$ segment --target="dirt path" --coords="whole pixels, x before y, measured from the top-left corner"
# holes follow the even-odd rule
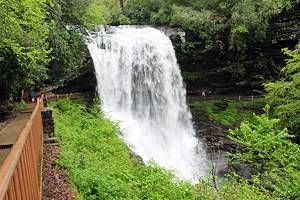
[[[71,185],[69,182],[68,177],[66,171],[63,167],[59,166],[58,162],[60,158],[60,153],[61,151],[59,146],[54,146],[49,144],[45,144],[44,147],[43,173],[43,186],[42,199],[45,200],[71,200],[75,199],[75,196]]]

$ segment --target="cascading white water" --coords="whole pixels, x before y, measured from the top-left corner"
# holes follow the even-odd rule
[[[122,137],[134,152],[142,158],[144,162],[154,161],[161,166],[176,172],[179,177],[195,182],[202,176],[206,175],[206,157],[201,142],[196,138],[191,119],[191,115],[186,103],[186,95],[180,71],[172,44],[169,38],[162,32],[156,29],[147,27],[140,28],[127,26],[122,26],[118,27],[110,27],[109,32],[102,31],[97,33],[89,38],[88,47],[94,63],[98,84],[98,91],[103,104],[103,109],[115,120],[120,121]]]

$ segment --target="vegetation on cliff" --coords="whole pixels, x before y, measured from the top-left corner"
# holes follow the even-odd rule
[[[40,84],[47,76],[47,71],[46,64],[50,61],[49,50],[49,45],[47,41],[47,37],[50,29],[49,24],[45,22],[47,15],[45,8],[46,0],[25,0],[21,1],[17,0],[9,1],[1,0],[0,3],[0,96],[5,94],[18,92],[18,89],[26,85]]]
[[[186,30],[194,32],[204,43],[205,46],[210,46],[212,42],[216,39],[217,33],[230,31],[228,40],[230,43],[230,48],[234,50],[242,50],[246,48],[249,42],[256,41],[260,41],[264,39],[268,25],[268,20],[272,17],[279,13],[285,8],[290,7],[293,2],[292,0],[263,1],[247,0],[236,1],[226,0],[186,0],[129,0],[125,1],[125,5],[122,12],[116,13],[115,11],[119,6],[114,2],[109,5],[102,0],[93,0],[105,6],[108,10],[113,7],[114,12],[110,12],[110,17],[106,15],[107,23],[112,24],[119,23],[123,25],[124,21],[111,19],[119,18],[113,15],[119,14],[122,18],[127,17],[126,24],[142,24],[165,25],[169,26],[180,27]]]

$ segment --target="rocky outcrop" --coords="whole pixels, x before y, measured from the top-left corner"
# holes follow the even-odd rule
[[[194,109],[191,106],[191,110],[193,118],[194,127],[196,131],[196,135],[197,137],[202,139],[206,145],[209,152],[215,153],[218,152],[231,152],[235,151],[236,147],[236,144],[229,139],[224,128],[217,123],[211,119],[209,118],[208,114],[204,111]]]
[[[192,101],[194,100],[188,98],[190,103],[190,108],[193,118],[193,122],[196,133],[196,137],[200,139],[205,145],[208,160],[215,171],[214,174],[219,177],[223,177],[227,174],[232,172],[236,173],[245,178],[251,178],[251,166],[243,164],[231,164],[228,158],[227,153],[232,153],[236,152],[238,148],[242,148],[228,137],[228,132],[229,130],[210,118],[207,112],[192,106]],[[215,104],[217,106],[216,109],[221,112],[226,109],[226,101],[222,101]]]
[[[282,48],[291,47],[295,46],[300,40],[300,3],[294,7],[281,13],[270,21],[270,25],[267,34],[266,40],[263,46],[264,52],[265,55],[273,58],[276,62],[281,63],[285,58],[281,51]]]

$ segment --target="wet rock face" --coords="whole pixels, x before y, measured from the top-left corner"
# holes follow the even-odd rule
[[[290,9],[283,12],[271,20],[267,36],[267,40],[266,43],[274,45],[288,42],[287,43],[296,41],[297,42],[300,38],[300,4],[299,4],[294,7]]]
[[[196,137],[200,139],[205,145],[207,155],[210,162],[211,166],[214,166],[212,170],[213,176],[224,177],[224,175],[230,171],[228,163],[229,162],[225,155],[227,151],[228,152],[232,152],[236,149],[236,145],[230,141],[224,129],[219,125],[215,122],[209,118],[208,114],[204,111],[190,107],[193,119],[194,128],[196,132]]]
[[[226,132],[228,131],[223,127],[218,124],[209,118],[208,114],[204,111],[197,110],[192,108],[191,106],[191,110],[193,118],[194,127],[196,131],[196,137],[203,141],[207,150],[207,155],[210,162],[213,167],[214,165],[214,175],[219,177],[223,177],[229,173],[236,173],[245,178],[250,178],[252,173],[251,166],[242,164],[236,164],[234,165],[230,164],[229,160],[226,156],[227,152],[233,153],[239,148],[237,144],[230,140]]]
[[[214,152],[212,153],[221,152],[231,152],[235,151],[236,147],[236,144],[229,139],[226,133],[226,130],[218,124],[209,118],[208,114],[204,111],[196,110],[192,108],[191,109],[191,110],[193,118],[194,127],[196,131],[196,136],[202,140],[203,140],[206,145],[209,152]]]
[[[286,58],[282,52],[282,48],[292,48],[299,43],[300,39],[300,3],[294,7],[288,10],[286,10],[271,20],[266,37],[266,41],[262,46],[264,55],[273,59],[275,63],[279,63],[281,65],[285,65],[285,58]]]

